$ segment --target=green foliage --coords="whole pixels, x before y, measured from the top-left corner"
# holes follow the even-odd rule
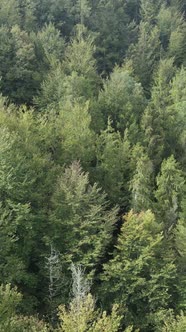
[[[158,12],[160,6],[162,1],[158,0],[157,1],[149,0],[141,0],[140,3],[140,12],[142,21],[147,22],[151,24],[153,24],[155,23]]]
[[[0,288],[0,327],[1,331],[6,332],[22,332],[26,331],[35,332],[47,332],[48,330],[47,326],[41,321],[40,322],[37,318],[31,317],[26,317],[19,316],[16,314],[17,308],[22,298],[20,293],[18,293],[16,288],[11,288],[9,283],[5,286],[1,285]]]
[[[86,28],[82,25],[77,25],[76,27],[75,34],[71,42],[66,49],[65,55],[65,59],[63,64],[66,75],[72,75],[72,77],[75,72],[79,78],[79,83],[81,86],[81,79],[84,78],[85,80],[84,84],[82,87],[82,94],[87,91],[87,97],[89,98],[97,92],[97,85],[99,82],[98,77],[96,73],[96,62],[94,58],[95,47],[94,42],[94,38],[91,33],[88,32]]]
[[[37,9],[35,1],[31,0],[17,0],[17,1],[19,8],[20,18],[20,22],[19,24],[21,29],[28,31],[28,32],[35,31],[36,27],[37,27],[36,22],[36,18],[35,14]]]
[[[177,71],[176,75],[173,80],[171,86],[171,92],[170,90],[172,104],[170,107],[170,112],[175,115],[173,116],[172,117],[171,133],[172,137],[171,144],[176,147],[175,148],[175,154],[178,160],[179,160],[184,166],[186,161],[185,159],[186,137],[185,132],[186,134],[186,126],[185,128],[186,122],[185,116],[186,94],[186,79],[185,70],[186,69],[182,68],[181,69]],[[174,141],[173,143],[173,139],[174,137]]]
[[[65,43],[63,38],[61,37],[60,32],[59,30],[55,28],[54,24],[50,23],[48,25],[46,24],[43,28],[43,29],[39,31],[37,36],[40,41],[43,48],[47,56],[47,57],[51,62],[56,60],[58,61],[62,61],[64,55]]]
[[[115,132],[110,123],[110,121],[106,130],[101,132],[101,133],[97,140],[96,151],[97,164],[96,167],[96,177],[99,182],[108,195],[109,199],[112,203],[116,203],[120,205],[120,207],[126,207],[128,204],[129,197],[127,180],[129,176],[129,158],[130,144],[126,135],[123,140],[119,132]],[[109,189],[112,188],[112,190]]]
[[[67,72],[71,73],[74,71],[78,73],[80,75],[86,75],[87,77],[91,77],[95,72],[95,61],[93,57],[94,47],[93,42],[94,40],[91,35],[87,32],[86,28],[82,25],[77,25],[76,29],[75,36],[72,40],[66,51],[66,55],[65,68]]]
[[[73,283],[72,287],[73,293],[73,297],[71,301],[68,309],[63,306],[59,306],[59,312],[60,326],[58,331],[69,332],[76,332],[77,330],[80,332],[98,332],[103,331],[117,332],[121,324],[122,317],[119,313],[118,306],[116,305],[113,306],[111,314],[109,315],[105,312],[99,312],[95,307],[95,301],[93,297],[89,292],[89,285],[86,280],[84,274],[82,267],[72,265],[72,273]]]
[[[89,1],[87,0],[76,0],[74,5],[70,7],[70,12],[76,19],[76,23],[79,23],[84,25],[87,20],[89,19],[91,8],[89,5]]]
[[[166,232],[170,232],[175,226],[181,206],[181,199],[184,192],[184,177],[182,171],[178,168],[180,167],[172,155],[171,157],[163,161],[161,168],[161,173],[157,177],[157,189],[155,194],[157,199],[157,208],[160,215],[165,224],[165,228]]]
[[[41,86],[41,91],[38,96],[34,98],[34,102],[37,107],[38,107],[40,111],[47,111],[47,110],[56,112],[59,108],[59,102],[65,95],[65,86],[64,88],[65,75],[62,68],[61,64],[59,63],[60,64],[55,65],[57,64],[52,65],[50,70],[45,79],[42,83]]]
[[[96,56],[98,64],[98,71],[105,76],[113,69],[116,63],[120,65],[122,62],[129,44],[129,37],[132,33],[135,24],[129,22],[129,18],[127,14],[127,5],[126,1],[122,0],[110,0],[106,1],[104,0],[102,1],[96,1],[96,4],[92,6],[94,6],[94,13],[92,13],[90,23],[90,29],[96,32],[97,34],[96,42],[97,48]]]
[[[77,100],[81,102],[84,102],[96,95],[99,87],[99,79],[96,73],[95,59],[93,58],[94,48],[93,39],[91,35],[84,26],[78,25],[76,28],[76,32],[74,37],[66,49],[62,64],[54,62],[45,80],[42,84],[42,90],[38,98],[35,98],[35,102],[41,110],[58,111],[60,102],[63,106],[68,101],[73,103]]]
[[[142,117],[142,127],[145,132],[145,140],[148,148],[148,153],[156,166],[159,166],[163,159],[174,153],[177,159],[182,159],[182,154],[185,147],[184,141],[185,123],[184,114],[183,110],[185,97],[184,88],[185,85],[184,80],[184,70],[178,71],[177,70],[175,78],[175,68],[173,65],[173,59],[165,59],[160,62],[157,71],[154,75],[154,85],[152,89],[152,98]],[[175,97],[177,93],[182,95],[182,97],[177,105]],[[183,87],[180,89],[180,85]],[[175,92],[179,90],[179,93]]]
[[[0,215],[0,284],[10,283],[21,291],[22,296],[8,286],[0,287],[0,330],[10,332],[61,330],[66,331],[80,330],[96,332],[121,331],[128,326],[127,331],[133,331],[132,326],[144,332],[180,331],[185,330],[185,316],[179,312],[186,308],[186,260],[185,235],[186,204],[185,195],[186,142],[186,83],[185,0],[149,0],[0,0]],[[70,272],[72,262],[83,264],[93,291],[98,290],[98,307],[103,307],[103,311],[95,308],[95,300],[87,290],[79,303],[73,298],[69,306]],[[49,328],[32,314],[37,314],[52,323]],[[60,303],[61,307],[59,327],[57,320],[57,308]],[[106,315],[105,309],[109,309],[110,314]]]
[[[64,264],[64,268],[72,262],[80,262],[93,274],[96,266],[103,255],[106,248],[110,241],[117,214],[117,207],[110,210],[108,208],[108,204],[106,200],[106,196],[95,183],[92,187],[89,183],[88,174],[83,172],[78,162],[75,162],[67,168],[65,170],[58,180],[57,186],[52,198],[53,207],[51,217],[50,215],[51,225],[50,237],[54,244],[56,249],[62,254],[62,264]],[[61,235],[66,240],[61,242]]]
[[[20,22],[20,14],[17,0],[11,0],[7,2],[6,0],[2,0],[0,4],[0,25],[6,25],[10,27],[13,25],[19,24]]]
[[[170,41],[171,35],[179,31],[180,33],[181,31],[184,23],[182,15],[173,7],[165,7],[164,4],[161,8],[157,18],[157,24],[159,28],[160,32],[160,37],[162,44],[162,45],[166,51]]]
[[[2,82],[1,86],[3,94],[9,97],[11,101],[18,103],[31,103],[33,97],[37,92],[44,75],[44,71],[46,71],[48,67],[44,54],[41,48],[36,43],[32,36],[25,31],[21,30],[19,26],[15,25],[10,30],[2,26],[0,29],[0,37],[2,41],[1,51],[0,55],[1,57],[0,74],[2,77]]]
[[[137,160],[136,170],[134,175],[131,181],[130,186],[132,197],[132,202],[131,206],[135,212],[138,212],[147,210],[151,208],[152,206],[152,190],[153,184],[152,177],[153,169],[152,164],[147,155],[142,155],[142,157]]]
[[[10,322],[9,323],[10,318],[14,316],[15,314],[17,305],[20,303],[21,299],[21,294],[19,293],[17,293],[16,289],[11,289],[10,283],[5,286],[1,285],[0,288],[0,323],[1,331],[3,328],[3,331],[8,331],[7,329]]]
[[[0,253],[1,259],[0,258],[1,265],[0,282],[6,282],[19,283],[27,293],[25,310],[29,312],[36,303],[36,289],[39,278],[37,273],[38,269],[37,264],[41,264],[40,257],[44,245],[37,246],[39,240],[41,245],[41,232],[46,232],[46,216],[48,208],[45,203],[49,196],[51,191],[53,178],[52,163],[50,160],[48,150],[47,153],[44,144],[41,145],[42,137],[38,134],[39,124],[33,117],[33,112],[20,113],[20,117],[14,114],[3,111],[0,115],[1,139],[1,147],[0,170],[1,175],[0,188],[0,194],[1,206],[0,211],[1,219],[0,234],[2,246]]]
[[[121,304],[124,309],[125,319],[125,324],[128,325],[132,324],[144,331],[155,330],[153,329],[156,313],[161,309],[168,308],[171,302],[171,294],[170,287],[176,277],[176,269],[171,254],[166,247],[162,235],[162,225],[155,220],[155,216],[149,211],[135,214],[131,211],[125,218],[114,254],[114,257],[104,267],[104,272],[102,275],[103,284],[102,289],[104,300],[107,304],[108,299],[112,298],[114,302]]]
[[[138,130],[138,126],[140,117],[144,109],[145,105],[145,99],[141,85],[141,84],[136,82],[132,75],[131,70],[124,67],[116,67],[111,75],[109,80],[105,80],[102,90],[99,95],[97,105],[95,105],[99,110],[102,114],[106,124],[109,116],[113,124],[114,128],[119,129],[123,133],[126,128],[128,128],[129,136],[133,142],[135,141]]]
[[[110,315],[108,316],[105,311],[101,314],[97,313],[95,309],[95,303],[90,293],[78,305],[77,309],[77,304],[75,300],[72,301],[70,305],[69,310],[67,310],[63,307],[60,307],[59,316],[61,322],[61,327],[58,331],[69,332],[77,332],[77,328],[79,332],[100,332],[100,331],[104,332],[108,331],[111,332],[115,332],[119,331],[121,316],[120,317],[117,310],[117,306],[114,306]],[[132,331],[130,328],[125,331]]]
[[[185,310],[186,306],[186,290],[185,292],[186,286],[185,274],[186,272],[185,266],[186,256],[186,229],[185,220],[179,220],[176,227],[175,232],[175,242],[177,253],[177,257],[178,275],[179,281],[177,285],[178,291],[179,292],[178,307],[182,309],[183,310]]]
[[[147,96],[149,96],[151,80],[153,71],[157,63],[160,58],[160,43],[159,36],[160,32],[156,25],[155,28],[147,22],[141,22],[139,26],[139,34],[137,43],[130,46],[128,53],[128,57],[132,60],[133,64],[134,71],[137,76],[146,92]]]
[[[63,155],[65,162],[76,160],[81,160],[83,165],[88,165],[93,158],[94,160],[95,150],[95,136],[94,132],[90,129],[91,117],[89,113],[89,106],[88,102],[84,104],[79,104],[77,101],[74,105],[67,101],[66,106],[60,105],[61,108],[58,120],[57,122],[59,127],[59,131],[63,140],[62,146],[64,153]]]
[[[173,315],[168,319],[164,322],[164,326],[162,330],[162,332],[184,332],[186,328],[186,318],[183,312],[182,311],[181,315],[175,317],[174,319]]]

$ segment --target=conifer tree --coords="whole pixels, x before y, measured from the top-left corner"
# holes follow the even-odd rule
[[[105,80],[103,87],[103,90],[100,91],[97,104],[95,105],[101,113],[104,119],[106,125],[107,125],[108,117],[110,117],[114,128],[119,130],[123,134],[125,129],[128,128],[129,139],[135,143],[135,141],[138,130],[138,126],[140,118],[145,106],[146,102],[141,84],[136,82],[131,71],[131,68],[127,68],[127,66],[120,67],[116,66],[114,70],[109,79]]]
[[[42,45],[42,46],[49,61],[49,62],[62,61],[64,56],[65,43],[64,40],[60,34],[59,30],[55,28],[54,24],[50,23],[47,26],[47,24],[38,32],[37,36]]]
[[[126,325],[134,324],[134,327],[144,331],[156,331],[155,326],[157,315],[159,311],[168,309],[172,304],[172,292],[174,289],[174,283],[176,276],[176,269],[173,255],[167,245],[166,249],[162,233],[162,224],[154,219],[156,218],[151,211],[142,212],[139,214],[135,214],[131,211],[125,218],[114,254],[114,256],[108,263],[104,265],[104,272],[102,275],[103,284],[102,282],[101,293],[106,306],[109,302],[108,298],[112,298],[114,303],[122,305],[124,312],[124,320]]]
[[[26,331],[35,332],[45,332],[49,331],[46,324],[43,322],[34,317],[30,317],[22,316],[17,314],[18,308],[21,302],[22,298],[21,294],[18,292],[16,288],[11,288],[10,284],[6,284],[8,285],[1,285],[0,288],[0,327],[1,331],[6,332],[22,332]]]
[[[64,162],[67,163],[71,162],[75,160],[81,160],[82,165],[87,168],[92,160],[94,160],[95,156],[95,135],[93,131],[90,127],[91,123],[91,117],[89,113],[89,103],[76,102],[72,103],[69,101],[67,101],[65,106],[60,102],[60,113],[56,123],[58,127],[58,135],[60,135],[62,139],[62,146]]]
[[[20,14],[19,10],[18,1],[16,0],[11,0],[7,2],[6,0],[2,0],[0,4],[0,26],[7,25],[5,26],[11,27],[14,25],[19,24],[20,22]]]
[[[109,315],[105,312],[99,312],[95,307],[95,300],[89,292],[89,287],[84,274],[82,267],[73,265],[72,267],[73,287],[72,285],[73,293],[73,297],[70,304],[69,309],[67,309],[63,306],[59,306],[59,318],[61,322],[59,329],[60,332],[77,332],[75,331],[83,332],[87,331],[88,332],[108,332],[118,332],[120,327],[121,323],[122,316],[118,314],[118,305],[113,306],[111,314]],[[132,327],[130,327],[124,331],[128,332],[132,331]]]
[[[185,261],[186,263],[186,225],[185,223],[186,219],[180,219],[177,224],[174,234],[175,238],[176,256],[176,261],[178,274],[177,291],[178,296],[177,297],[177,307],[182,310],[185,310],[186,306],[186,281],[185,277],[186,271],[185,265],[186,266]]]
[[[136,212],[144,211],[150,209],[152,209],[152,192],[153,182],[152,180],[153,168],[152,164],[147,155],[143,155],[140,159],[137,160],[136,170],[134,175],[130,183],[130,187],[132,196],[132,201],[131,205],[132,209]]]
[[[100,83],[100,79],[96,73],[96,63],[93,55],[95,50],[94,39],[84,26],[78,25],[75,30],[75,34],[68,46],[66,47],[63,62],[56,63],[55,60],[52,64],[51,69],[48,74],[41,87],[41,94],[34,100],[41,110],[59,111],[59,103],[61,102],[63,106],[68,101],[73,102],[75,101],[84,102],[92,98],[97,95]]]
[[[174,317],[174,315],[173,314],[165,320],[164,325],[162,331],[163,332],[184,332],[186,328],[186,318],[183,312],[181,312],[181,314]]]
[[[182,171],[179,168],[179,166],[173,155],[166,160],[163,161],[161,167],[161,171],[157,178],[157,189],[155,195],[157,199],[157,210],[160,217],[164,223],[164,227],[165,231],[169,233],[176,225],[181,207],[181,199],[184,192],[184,179]]]
[[[96,157],[97,161],[96,170],[96,179],[107,193],[109,200],[113,203],[119,204],[121,208],[127,207],[129,203],[129,199],[128,182],[130,170],[129,169],[129,158],[130,144],[128,140],[127,133],[123,139],[119,132],[115,132],[109,120],[108,125],[106,130],[102,131],[97,140],[96,149]]]
[[[69,167],[68,166],[58,180],[57,186],[52,198],[52,205],[53,205],[50,217],[50,228],[49,237],[52,239],[56,249],[61,253],[62,270],[66,279],[69,284],[69,279],[68,270],[71,263],[81,263],[87,270],[91,278],[94,276],[95,270],[97,265],[104,254],[106,249],[110,242],[117,217],[117,208],[109,209],[105,194],[101,192],[101,190],[95,183],[92,187],[89,183],[88,174],[83,172],[82,168],[78,162],[73,162]]]
[[[170,58],[170,59],[161,60],[159,64],[158,68],[154,74],[154,84],[152,88],[152,97],[142,117],[141,124],[145,134],[144,141],[147,147],[148,154],[153,161],[155,166],[156,167],[160,165],[163,159],[167,154],[175,153],[175,146],[172,142],[174,130],[175,126],[176,118],[174,115],[175,111],[171,111],[170,107],[171,103],[170,94],[171,85],[171,81],[175,74],[176,69],[173,64],[174,59]],[[178,128],[175,130],[179,130]]]
[[[153,71],[157,63],[160,58],[160,49],[159,30],[156,25],[154,28],[152,25],[145,21],[145,22],[142,21],[139,26],[139,34],[137,43],[131,45],[128,51],[128,57],[132,60],[133,64],[134,71],[141,83],[148,97],[149,97],[150,93],[150,88],[152,76]]]
[[[147,22],[153,25],[156,21],[156,19],[160,5],[161,5],[161,1],[159,0],[156,1],[152,0],[141,0],[140,3],[140,9],[141,19],[143,22]]]

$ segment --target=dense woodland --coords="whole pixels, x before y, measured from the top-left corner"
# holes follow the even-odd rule
[[[0,0],[0,227],[0,331],[5,332],[124,332],[186,332],[186,186],[185,182],[186,160],[186,0]]]

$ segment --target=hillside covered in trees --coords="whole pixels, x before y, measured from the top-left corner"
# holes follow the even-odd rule
[[[0,328],[2,332],[186,332],[186,108],[186,0],[0,0]]]

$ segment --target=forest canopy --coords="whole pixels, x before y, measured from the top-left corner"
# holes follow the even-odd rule
[[[122,332],[186,332],[186,116],[186,5],[184,0],[0,0],[0,262],[0,331],[5,332]]]

